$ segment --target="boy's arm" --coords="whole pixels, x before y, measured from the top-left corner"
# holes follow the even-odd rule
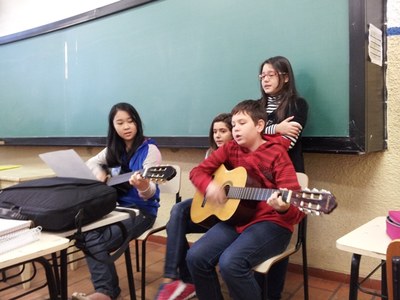
[[[205,195],[208,187],[212,180],[212,176],[219,167],[227,161],[227,155],[225,150],[226,144],[211,153],[211,155],[197,166],[191,170],[189,177],[193,184],[201,193]]]

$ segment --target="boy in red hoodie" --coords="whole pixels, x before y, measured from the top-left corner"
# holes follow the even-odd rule
[[[280,193],[276,192],[263,201],[240,200],[246,204],[253,204],[254,208],[249,218],[236,224],[228,222],[219,222],[209,229],[190,249],[187,256],[187,263],[196,288],[197,297],[201,300],[223,299],[215,267],[219,264],[220,273],[228,288],[231,299],[261,299],[261,289],[254,277],[252,268],[268,258],[284,251],[289,243],[293,230],[293,226],[301,221],[304,215],[299,209],[283,201]],[[225,189],[213,179],[213,174],[222,164],[229,170],[244,166],[247,172],[247,187],[296,190],[300,189],[294,168],[287,152],[287,145],[283,145],[281,137],[267,136],[263,135],[265,127],[266,113],[258,101],[250,100],[245,100],[234,107],[232,111],[232,132],[234,140],[227,143],[212,153],[212,155],[191,171],[190,178],[194,185],[205,197],[205,203],[224,206],[227,201]]]

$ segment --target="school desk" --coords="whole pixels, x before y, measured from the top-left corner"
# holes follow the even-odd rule
[[[55,274],[51,265],[47,259],[44,256],[60,251],[65,252],[70,243],[69,239],[54,234],[42,232],[40,236],[39,240],[0,255],[0,270],[4,271],[8,268],[32,262],[36,262],[42,264],[45,270],[50,299],[57,299],[58,295],[57,282],[55,279]],[[0,293],[5,290],[12,287],[11,285],[0,290]],[[62,281],[66,280],[66,276],[59,279]]]
[[[30,180],[47,177],[51,177],[55,176],[54,172],[50,169],[42,166],[27,165],[19,168],[6,170],[0,172],[0,188],[4,188],[18,183]],[[97,221],[82,227],[82,231],[85,232],[108,225],[117,223],[130,217],[129,214],[125,212],[114,211]],[[61,291],[61,299],[67,299],[67,286],[68,284],[66,279],[59,281],[57,277],[67,278],[67,269],[66,265],[67,261],[66,257],[67,255],[67,251],[62,251],[60,257],[60,267],[56,273],[55,271],[56,281],[61,285],[60,289]],[[135,291],[133,275],[129,249],[129,245],[125,252],[126,266],[127,267],[128,279],[130,289],[131,299],[135,299]],[[61,237],[71,239],[73,234],[77,230],[70,230],[63,232],[57,232],[56,234]],[[29,278],[31,271],[30,265],[28,263],[23,274],[22,273],[22,278]],[[28,282],[23,284],[24,288],[29,288],[30,283]]]
[[[4,170],[0,170],[0,189],[20,183],[26,181],[47,177],[53,177],[55,176],[54,172],[50,169],[42,165],[22,165],[21,167]]]
[[[336,245],[338,249],[352,253],[351,271],[350,280],[349,300],[357,300],[358,294],[358,290],[369,293],[371,293],[361,286],[365,279],[359,282],[359,270],[361,257],[364,256],[375,258],[381,260],[380,264],[366,277],[367,280],[375,271],[381,268],[381,295],[377,295],[386,297],[387,293],[386,270],[386,266],[385,264],[387,247],[391,241],[390,237],[386,234],[386,216],[379,216],[343,236],[336,241]]]
[[[47,177],[51,177],[55,176],[54,172],[50,169],[45,166],[41,165],[21,165],[20,167],[3,170],[0,171],[0,189],[2,189],[22,182],[42,178]],[[27,271],[22,274],[22,279],[26,278],[26,275],[30,275],[30,266],[26,265]],[[23,287],[26,289],[30,287],[30,282],[28,281],[23,284]]]

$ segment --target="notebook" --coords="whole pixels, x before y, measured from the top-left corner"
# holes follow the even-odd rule
[[[6,219],[0,218],[0,238],[5,236],[6,235],[11,234],[20,230],[26,229],[31,227],[32,223],[30,220],[20,220]]]
[[[82,159],[72,148],[68,150],[62,150],[50,152],[39,154],[39,157],[45,162],[47,166],[51,168],[58,177],[69,177],[76,178],[91,179],[95,180],[97,179]]]
[[[22,229],[12,233],[10,233],[0,237],[0,255],[2,254],[18,248],[24,246],[33,242],[39,240],[42,228],[39,225],[38,227],[32,228]]]

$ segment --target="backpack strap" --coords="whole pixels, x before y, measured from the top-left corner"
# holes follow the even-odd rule
[[[28,217],[22,214],[21,213],[21,208],[19,208],[14,206],[10,208],[0,208],[0,218],[8,219],[23,220],[28,220]]]
[[[134,237],[133,234],[128,234],[126,229],[124,225],[119,222],[113,225],[118,225],[121,229],[124,239],[124,240],[121,244],[116,251],[115,251],[106,259],[98,259],[87,249],[85,239],[85,233],[82,233],[82,228],[81,221],[83,217],[81,212],[78,212],[75,219],[77,227],[77,231],[74,234],[72,238],[75,239],[75,246],[81,250],[87,255],[100,262],[105,263],[112,263],[116,261],[125,251],[128,247],[130,242]],[[136,218],[136,212],[130,209],[123,209],[115,208],[115,211],[119,211],[121,212],[128,213],[130,218],[132,219]]]

